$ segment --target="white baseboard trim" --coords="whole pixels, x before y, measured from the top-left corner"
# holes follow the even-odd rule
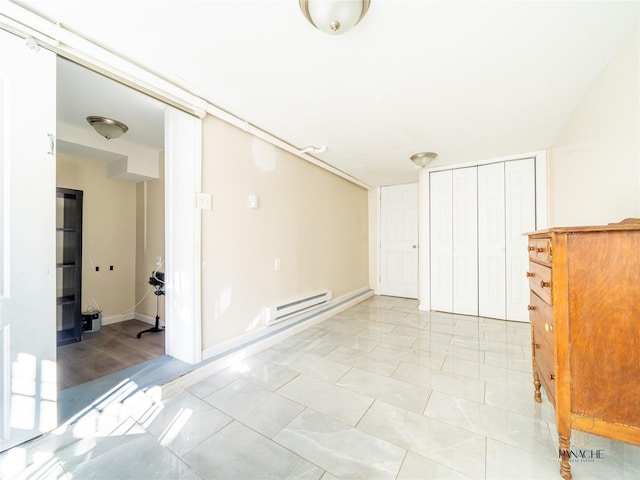
[[[133,314],[118,314],[114,315],[104,316],[102,318],[102,323],[101,321],[102,326],[118,323],[128,320],[132,318]]]
[[[288,320],[233,339],[203,350],[203,364],[194,370],[169,383],[162,386],[162,398],[167,398],[177,393],[211,375],[267,348],[293,335],[335,315],[373,296],[374,292],[368,287],[364,287],[355,291],[337,298],[313,310],[292,318]]]
[[[126,314],[122,314],[110,315],[102,318],[102,326],[118,323],[132,319],[139,320],[148,324],[155,325],[155,317],[151,317],[143,314],[137,313],[130,313]]]
[[[143,314],[139,313],[135,313],[134,315],[134,319],[137,320],[147,323],[151,325],[155,325],[155,316],[153,317]],[[162,319],[161,318],[160,324],[162,325],[163,324]]]

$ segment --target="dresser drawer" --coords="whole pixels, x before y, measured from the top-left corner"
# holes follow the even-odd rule
[[[543,300],[548,304],[552,306],[552,285],[551,281],[552,277],[551,268],[549,267],[532,262],[530,262],[527,276],[529,279],[529,283],[530,289],[534,292]]]
[[[548,396],[555,407],[556,401],[556,388],[555,367],[556,363],[555,344],[552,339],[551,345],[548,341],[548,337],[549,333],[553,333],[553,329],[546,329],[543,323],[540,327],[541,317],[545,314],[535,317],[531,314],[536,311],[534,307],[542,305],[542,308],[552,308],[540,299],[535,300],[535,294],[531,293],[534,310],[530,312],[531,324],[531,334],[532,354],[534,367],[538,373],[538,377]]]
[[[545,263],[551,265],[552,259],[552,250],[551,246],[552,244],[550,238],[529,238],[528,245],[529,258],[536,261]]]
[[[535,367],[538,373],[539,379],[546,392],[549,399],[555,408],[556,386],[555,373],[553,368],[549,366],[544,356],[539,355],[535,357],[534,364],[535,362]]]
[[[544,341],[554,356],[555,354],[555,338],[553,312],[553,308],[534,293],[530,292],[529,314],[530,322],[535,331],[536,339]]]
[[[540,338],[538,330],[532,326],[532,354],[534,367],[538,374],[539,379],[546,392],[551,402],[555,405],[556,390],[555,369],[555,357],[554,353],[550,348],[544,338]]]

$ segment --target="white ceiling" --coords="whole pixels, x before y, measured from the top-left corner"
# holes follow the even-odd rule
[[[639,28],[639,1],[525,1],[491,2],[487,1],[373,0],[366,16],[350,33],[332,37],[314,29],[303,17],[295,0],[190,0],[154,1],[26,0],[17,2],[116,53],[184,87],[212,103],[300,148],[310,145],[326,145],[329,149],[317,157],[371,186],[387,185],[417,181],[417,171],[408,158],[419,151],[436,151],[439,155],[434,166],[488,159],[546,148],[551,145],[591,84],[630,35]],[[93,83],[85,79],[75,83],[65,80],[60,86],[60,114],[66,122],[84,122],[87,115],[112,115],[130,126],[129,140],[162,122],[160,117],[147,121],[136,112],[137,101],[115,97],[106,90],[93,92]],[[141,140],[151,145],[155,140],[151,136]]]

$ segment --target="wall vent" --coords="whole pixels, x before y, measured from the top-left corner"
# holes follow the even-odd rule
[[[284,320],[295,314],[297,314],[328,302],[332,299],[332,295],[331,291],[325,291],[325,292],[282,304],[268,307],[266,309],[266,325],[269,326]]]

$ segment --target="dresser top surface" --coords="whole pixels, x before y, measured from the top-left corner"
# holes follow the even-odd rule
[[[617,231],[631,231],[640,230],[640,219],[628,219],[634,221],[626,221],[619,223],[605,225],[589,226],[554,227],[525,233],[528,236],[540,236],[549,235],[555,233],[577,233],[594,232]]]

